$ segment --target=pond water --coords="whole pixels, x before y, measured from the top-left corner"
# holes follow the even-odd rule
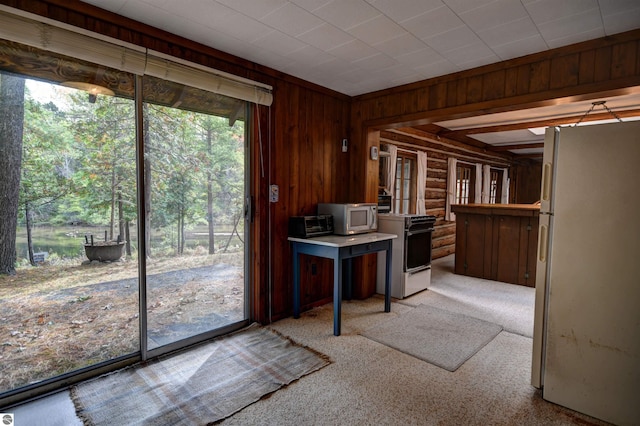
[[[104,232],[108,227],[80,225],[69,225],[67,226],[37,226],[32,229],[32,239],[34,253],[47,252],[49,256],[55,253],[59,258],[75,258],[84,256],[85,234],[89,239],[92,234],[95,241],[104,241]],[[186,233],[187,247],[192,248],[199,246],[207,247],[208,241],[208,232],[206,226],[199,226]],[[19,226],[17,230],[16,247],[18,260],[27,259],[28,254],[26,228]],[[217,225],[216,230],[216,247],[224,246],[233,228],[233,225]],[[175,230],[153,230],[152,240],[157,248],[162,241],[174,241]],[[137,237],[135,227],[131,227],[132,250],[135,251],[137,246]],[[231,242],[231,246],[242,244],[235,235]]]

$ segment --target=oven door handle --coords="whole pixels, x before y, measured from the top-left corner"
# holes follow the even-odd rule
[[[414,231],[407,231],[406,234],[407,237],[415,235],[423,234],[424,233],[431,232],[435,229],[432,228],[428,228],[430,229],[426,229]]]

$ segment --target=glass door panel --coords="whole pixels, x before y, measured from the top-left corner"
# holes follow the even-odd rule
[[[0,276],[0,333],[3,337],[0,353],[0,394],[121,357],[139,352],[139,309],[136,231],[136,190],[134,105],[133,100],[113,94],[92,96],[85,91],[33,79],[15,72],[29,56],[25,53],[17,62],[8,54],[3,65],[16,67],[12,73],[0,72],[0,117],[4,129],[0,139],[0,151],[3,157],[1,199],[11,199],[0,206],[2,269]],[[74,64],[79,74],[113,76],[116,72],[103,69],[99,71],[90,64]],[[132,79],[130,75],[119,72],[121,80]]]
[[[144,141],[146,249],[147,350],[151,350],[238,323],[246,319],[245,298],[245,220],[244,216],[245,182],[245,102],[151,77],[144,77]],[[168,88],[174,96],[164,96]]]

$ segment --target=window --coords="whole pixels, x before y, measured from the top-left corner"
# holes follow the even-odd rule
[[[456,204],[467,204],[475,202],[475,170],[474,166],[467,164],[462,164],[458,163],[456,169]]]
[[[415,213],[415,198],[417,171],[415,155],[404,153],[398,153],[397,160],[396,179],[394,193],[395,206],[393,211],[400,214]]]
[[[489,203],[492,204],[500,203],[501,201],[502,188],[503,172],[502,170],[498,170],[492,169],[490,173],[490,188]]]

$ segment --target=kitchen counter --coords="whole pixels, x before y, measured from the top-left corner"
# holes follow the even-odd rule
[[[465,205],[453,205],[452,210],[456,215],[456,238],[455,273],[465,275],[533,287],[535,286],[536,261],[535,255],[537,250],[539,206],[528,204],[469,204]]]

